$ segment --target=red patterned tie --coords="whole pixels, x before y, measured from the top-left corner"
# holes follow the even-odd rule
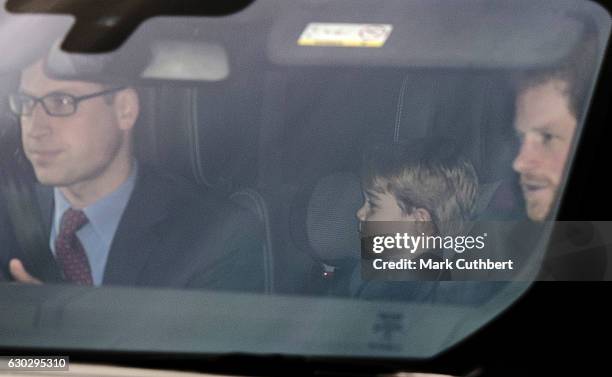
[[[93,280],[89,263],[83,247],[76,235],[77,231],[88,222],[86,215],[81,211],[70,208],[64,214],[61,221],[60,231],[58,236],[55,241],[55,250],[56,258],[60,267],[63,271],[67,281],[83,285],[93,285]]]

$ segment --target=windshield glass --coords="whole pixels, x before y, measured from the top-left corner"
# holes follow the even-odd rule
[[[95,8],[86,20],[96,32],[75,34],[75,16],[3,11],[0,15],[0,45],[5,53],[0,66],[0,335],[0,347],[100,350],[418,358],[432,357],[466,338],[515,302],[538,279],[560,278],[542,267],[554,222],[610,30],[609,13],[594,3],[578,1],[347,1],[258,0],[238,12],[222,16],[159,16],[143,21],[116,49],[96,51],[124,20],[120,17],[97,17]]]

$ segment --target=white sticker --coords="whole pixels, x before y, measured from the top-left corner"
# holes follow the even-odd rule
[[[388,24],[366,24],[344,23],[309,23],[304,30],[297,42],[300,46],[326,46],[349,47],[382,47],[385,43],[392,31],[392,25]]]

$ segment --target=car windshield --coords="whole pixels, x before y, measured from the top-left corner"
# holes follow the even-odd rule
[[[122,14],[95,8],[74,12],[61,8],[28,9],[9,1],[0,14],[0,45],[4,54],[0,67],[0,347],[222,354],[232,353],[350,357],[427,358],[445,351],[488,323],[524,294],[534,280],[559,277],[542,269],[557,213],[610,31],[610,15],[597,4],[582,1],[362,0],[348,1],[259,0],[225,14],[158,15],[131,23],[134,8]]]

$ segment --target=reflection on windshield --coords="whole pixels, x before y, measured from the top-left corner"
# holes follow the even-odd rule
[[[102,303],[111,298],[92,299],[118,288],[132,305],[159,291],[135,288],[172,288],[167,299],[199,305],[203,294],[220,305],[251,303],[253,309],[211,313],[203,321],[270,310],[279,306],[312,308],[298,316],[328,311],[338,317],[316,317],[333,329],[343,315],[348,324],[327,334],[363,336],[349,346],[332,336],[323,348],[311,346],[322,339],[313,332],[293,353],[432,355],[480,326],[518,297],[538,275],[573,151],[588,104],[610,23],[595,6],[562,3],[568,9],[579,10],[580,18],[521,1],[522,11],[491,9],[466,2],[443,7],[436,4],[392,2],[372,14],[372,19],[316,23],[322,14],[333,18],[345,6],[370,10],[374,1],[289,7],[264,1],[224,19],[166,17],[146,22],[119,50],[105,55],[70,54],[58,50],[56,42],[22,55],[23,60],[3,67],[0,178],[0,278],[17,290],[33,284],[46,292],[76,292],[77,301]],[[441,328],[419,308],[448,309],[453,322]],[[419,339],[418,320],[424,328],[439,327],[440,333],[412,349],[402,339]],[[459,36],[456,25],[472,25],[475,18],[500,25],[489,36],[470,26]],[[519,35],[551,47],[538,50],[512,39],[506,29],[520,25]],[[414,31],[416,16],[440,26],[434,30]],[[363,310],[365,329],[354,329],[352,311]],[[238,346],[229,342],[211,351],[248,348],[246,340]],[[468,311],[478,309],[484,314],[476,320]],[[267,352],[278,351],[269,337]],[[500,49],[483,51],[493,41]],[[263,12],[276,4],[279,13]],[[141,310],[127,305],[124,314]],[[247,317],[237,327],[251,327]],[[447,24],[448,14],[461,14]],[[410,317],[401,308],[412,305]]]

